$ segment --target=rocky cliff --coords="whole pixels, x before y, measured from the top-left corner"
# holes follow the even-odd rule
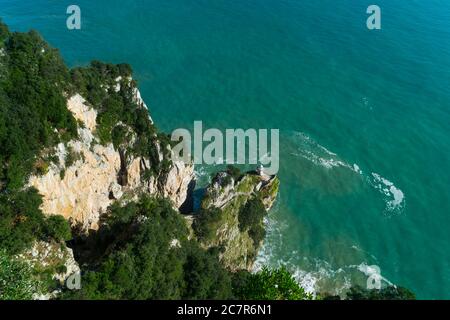
[[[256,212],[256,217],[250,217],[250,224],[243,226],[248,216],[255,214],[247,209],[250,203],[256,202],[262,204],[256,210],[269,211],[277,197],[279,186],[279,179],[275,176],[269,176],[252,172],[247,173],[238,178],[232,176],[226,172],[221,172],[216,175],[211,184],[206,190],[204,197],[201,203],[203,217],[196,217],[201,219],[208,215],[215,215],[214,222],[207,228],[212,228],[212,237],[199,239],[205,248],[215,247],[220,248],[221,252],[219,256],[224,265],[231,270],[251,270],[262,241],[261,237],[257,238],[252,234],[253,230],[259,230],[264,233],[263,218],[264,212]],[[194,219],[194,230],[196,224]]]
[[[120,151],[116,149],[112,143],[102,145],[96,135],[97,119],[97,111],[93,108],[88,106],[84,98],[77,94],[68,99],[67,106],[79,123],[78,134],[79,138],[66,143],[58,144],[55,151],[56,160],[49,166],[48,171],[42,175],[33,175],[29,180],[29,185],[35,187],[43,197],[42,211],[46,214],[60,214],[83,230],[97,229],[100,217],[114,201],[131,199],[142,192],[165,197],[171,199],[175,208],[179,208],[187,201],[188,191],[194,179],[193,166],[178,162],[172,162],[164,176],[153,176],[148,179],[143,179],[144,171],[150,168],[151,164],[149,160],[141,157],[129,157],[125,160]],[[135,94],[140,100],[140,93]],[[125,171],[126,178],[121,177]]]
[[[193,166],[182,162],[165,161],[166,153],[170,153],[170,144],[162,144],[154,134],[154,148],[158,164],[165,163],[165,167],[155,167],[155,159],[139,156],[134,153],[140,137],[134,129],[120,121],[114,124],[112,131],[119,128],[123,137],[120,141],[104,143],[99,136],[99,111],[90,105],[81,95],[76,93],[67,98],[67,107],[78,122],[78,137],[67,142],[58,144],[53,152],[54,159],[45,172],[31,176],[27,185],[36,188],[43,198],[41,209],[47,215],[59,214],[65,217],[80,235],[86,234],[91,230],[98,230],[101,224],[102,215],[108,213],[108,209],[113,203],[118,202],[123,205],[139,198],[143,193],[170,199],[174,208],[184,212],[191,212],[191,192],[195,184]],[[220,211],[219,220],[215,223],[213,235],[210,239],[198,239],[204,248],[219,248],[220,252],[219,257],[225,267],[233,271],[245,269],[251,270],[262,241],[264,231],[263,214],[258,213],[256,217],[247,218],[252,222],[246,224],[242,221],[254,213],[248,211],[249,204],[256,201],[262,205],[257,210],[266,212],[271,208],[277,196],[279,185],[278,177],[252,172],[237,176],[221,171],[207,188],[201,204],[202,212],[187,216],[188,225],[196,226],[200,216],[214,209]],[[75,262],[71,251],[61,252],[54,245],[38,242],[30,252],[26,254],[34,268],[41,256],[58,258],[54,264],[66,266],[65,270],[76,272]],[[131,94],[138,108],[144,108],[147,115],[148,110],[138,91],[135,87]],[[117,92],[125,85],[129,86],[132,80],[118,77],[113,91]],[[54,273],[53,278],[63,281],[70,275],[66,272]],[[153,122],[149,114],[149,120],[153,126]],[[196,231],[192,230],[193,237]],[[64,257],[68,257],[64,263]]]

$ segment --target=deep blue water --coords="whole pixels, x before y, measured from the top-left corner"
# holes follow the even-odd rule
[[[203,120],[205,126],[221,128],[280,128],[280,175],[282,185],[279,201],[270,214],[268,236],[258,262],[271,265],[286,264],[294,271],[305,286],[328,290],[344,288],[351,282],[365,284],[367,265],[378,265],[384,278],[390,282],[412,288],[420,298],[450,298],[450,205],[449,201],[450,163],[450,1],[376,1],[382,10],[382,31],[369,31],[366,27],[366,8],[373,2],[361,0],[322,1],[282,0],[140,0],[76,1],[82,12],[82,31],[69,31],[66,27],[66,9],[73,1],[27,0],[0,0],[0,15],[12,30],[23,31],[37,28],[53,46],[58,47],[69,66],[86,64],[92,59],[130,63],[155,122],[166,132],[179,127],[192,127],[193,120]],[[212,168],[198,167],[200,181],[204,181]]]

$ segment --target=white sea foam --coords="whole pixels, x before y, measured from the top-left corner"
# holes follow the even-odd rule
[[[354,164],[353,167],[353,171],[361,175],[363,174],[362,170],[360,168],[357,164]]]
[[[363,273],[364,275],[368,277],[368,278],[373,276],[376,275],[380,276],[380,279],[390,286],[395,285],[386,278],[382,276],[382,270],[380,275],[378,272],[379,272],[379,269],[378,269],[373,266],[370,266],[366,263],[364,262],[359,265],[355,266],[351,266],[354,267],[359,271]]]
[[[387,179],[376,173],[372,173],[370,176],[366,176],[358,164],[351,164],[339,158],[339,156],[335,153],[322,146],[306,134],[302,132],[295,132],[294,136],[298,139],[299,147],[296,152],[290,153],[295,156],[301,157],[313,163],[326,169],[341,168],[346,168],[362,176],[374,188],[383,194],[386,205],[385,209],[387,213],[398,213],[402,211],[405,205],[405,195],[401,189],[400,189]]]
[[[297,138],[300,145],[296,152],[290,153],[295,156],[301,157],[311,162],[316,165],[321,166],[327,169],[339,168],[346,168],[357,173],[362,174],[362,172],[357,164],[352,165],[340,159],[337,154],[331,151],[318,143],[306,134],[302,132],[294,132],[294,136]]]
[[[293,274],[294,277],[299,284],[305,291],[306,292],[310,294],[316,294],[317,287],[317,283],[318,279],[312,274],[298,268]]]
[[[399,212],[404,208],[405,204],[405,196],[402,190],[396,187],[392,182],[387,179],[376,173],[372,173],[372,178],[370,182],[372,186],[385,196],[386,200],[386,210],[389,212]]]
[[[195,174],[196,179],[200,179],[204,177],[208,174],[204,167],[196,167],[194,171],[194,176]]]
[[[258,272],[265,266],[272,268],[278,268],[284,265],[291,272],[296,280],[303,289],[314,296],[323,289],[322,285],[326,283],[330,284],[327,289],[329,293],[339,294],[350,288],[351,284],[351,279],[345,274],[345,270],[341,268],[334,270],[330,264],[325,261],[318,259],[311,261],[306,257],[302,257],[301,252],[294,250],[288,255],[289,259],[281,259],[279,258],[285,250],[284,241],[284,237],[288,224],[275,217],[274,213],[279,209],[278,204],[273,208],[274,211],[265,220],[267,235],[266,240],[258,255],[252,272]],[[306,270],[299,266],[300,264],[309,266]],[[338,276],[341,280],[338,286],[335,281]]]
[[[316,259],[312,261],[304,255],[303,259],[301,252],[293,251],[289,255],[285,254],[284,240],[287,224],[275,218],[273,213],[278,210],[279,202],[278,200],[270,216],[265,220],[267,233],[266,240],[256,260],[253,272],[257,272],[264,266],[275,268],[285,266],[291,271],[295,278],[305,291],[314,295],[318,292],[324,290],[332,294],[343,294],[352,286],[352,278],[360,272],[369,278],[376,270],[364,262],[358,265],[349,265],[336,269],[324,260]],[[398,211],[404,207],[405,199],[404,193],[389,180],[375,173],[369,175],[365,174],[358,164],[350,164],[343,160],[335,153],[322,146],[307,135],[301,132],[296,132],[294,136],[299,139],[299,147],[292,155],[301,157],[328,170],[336,168],[345,168],[359,175],[375,189],[382,194],[386,203],[386,211]],[[376,263],[378,261],[376,257],[354,245],[352,249],[362,252]],[[383,282],[392,286],[392,283],[381,275]],[[279,257],[290,257],[283,260]]]

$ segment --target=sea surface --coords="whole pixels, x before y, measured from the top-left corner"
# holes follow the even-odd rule
[[[268,234],[257,265],[287,265],[309,291],[340,292],[355,282],[365,286],[367,278],[378,266],[385,282],[409,287],[421,298],[450,298],[450,1],[441,0],[404,1],[326,0],[315,1],[297,0],[58,0],[0,0],[0,15],[13,31],[36,29],[55,47],[59,48],[69,66],[85,65],[93,59],[117,63],[126,62],[132,65],[142,93],[159,128],[167,132],[177,128],[192,128],[194,120],[201,120],[206,128],[280,128],[280,177],[282,184],[278,201],[267,220]],[[382,30],[369,31],[366,26],[366,8],[375,2],[382,8]],[[82,30],[72,32],[66,28],[66,9],[71,3],[81,6]],[[198,165],[197,170],[200,185],[205,183],[214,168]]]

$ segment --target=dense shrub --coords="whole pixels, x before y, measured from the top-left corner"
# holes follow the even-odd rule
[[[244,271],[236,274],[233,280],[234,294],[236,298],[246,300],[308,300],[312,299],[312,296],[306,293],[299,285],[286,268],[283,267],[279,269],[271,270],[267,268],[263,268],[260,272],[253,274]]]
[[[67,241],[72,238],[72,234],[70,226],[66,219],[63,217],[58,215],[54,215],[47,218],[45,224],[45,228],[44,232],[46,236],[52,239],[59,241]]]
[[[70,228],[67,221],[63,217],[57,216],[51,217],[46,219],[39,208],[42,203],[41,197],[36,190],[31,188],[26,190],[9,194],[0,194],[0,248],[1,248],[12,254],[18,253],[25,249],[29,248],[35,240],[45,240],[49,239],[62,240],[67,240],[69,237]]]
[[[3,23],[1,19],[0,20],[0,41],[3,41],[9,34],[9,30],[7,26]]]
[[[241,231],[249,230],[253,225],[260,224],[266,213],[264,205],[260,199],[255,197],[249,200],[242,209],[239,214],[239,226]]]
[[[45,218],[39,208],[42,202],[41,198],[35,189],[29,189],[28,190],[11,194],[0,194],[0,248],[4,248],[11,253],[17,253],[24,249],[28,248],[36,238],[40,238],[43,234],[45,223]]]
[[[191,241],[188,245],[186,255],[186,260],[184,264],[184,277],[185,289],[184,289],[181,297],[185,299],[230,299],[232,295],[232,287],[230,273],[223,268],[217,257],[218,252],[214,248],[207,251],[200,248],[197,243]]]
[[[228,298],[231,294],[231,281],[228,273],[219,263],[216,253],[204,250],[199,247],[197,242],[187,241],[188,231],[181,215],[172,209],[171,204],[166,200],[144,197],[137,203],[130,203],[124,207],[114,206],[103,230],[99,231],[96,247],[102,250],[96,262],[89,265],[82,279],[82,289],[78,292],[67,292],[65,298],[97,299],[170,299],[191,298],[205,299]]]
[[[32,299],[34,293],[38,292],[42,284],[33,276],[31,268],[25,263],[18,261],[9,255],[4,250],[0,249],[0,300],[28,300]]]
[[[346,300],[415,300],[416,298],[414,293],[404,287],[388,286],[379,290],[375,289],[370,290],[363,288],[360,286],[354,286],[350,288],[350,291],[346,295]]]
[[[219,208],[213,208],[211,209],[201,209],[197,214],[193,223],[193,229],[198,239],[203,242],[211,240],[216,235],[217,227],[218,229],[218,224],[221,220],[222,212]]]
[[[239,213],[239,227],[242,232],[248,231],[249,235],[254,240],[255,245],[259,245],[260,242],[264,239],[265,235],[265,230],[263,224],[263,219],[266,214],[266,211],[263,203],[258,197],[254,197],[248,201]]]
[[[81,154],[77,152],[70,146],[68,146],[67,149],[67,154],[65,158],[65,167],[68,168],[70,167],[77,162],[77,161],[82,159],[82,158]]]
[[[3,48],[4,52],[0,58],[0,181],[0,188],[18,189],[22,186],[26,178],[30,174],[39,151],[46,147],[50,147],[61,140],[66,140],[76,135],[76,122],[66,106],[66,99],[62,94],[68,89],[70,80],[69,73],[61,58],[56,50],[48,46],[36,32],[22,33],[8,33],[5,27],[0,25],[0,37],[3,41]]]
[[[242,173],[240,169],[234,166],[230,165],[228,165],[227,168],[227,173],[236,181],[240,180],[241,176],[242,178]]]

